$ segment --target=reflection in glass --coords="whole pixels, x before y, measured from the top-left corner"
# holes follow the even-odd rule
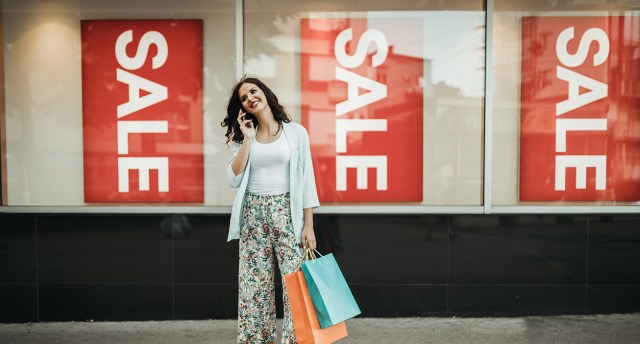
[[[82,20],[165,19],[201,19],[203,42],[202,94],[196,96],[201,102],[188,95],[173,93],[189,112],[198,106],[204,113],[201,126],[196,127],[183,112],[163,113],[171,122],[168,130],[172,143],[167,147],[167,142],[152,142],[140,137],[131,137],[131,146],[169,150],[177,155],[188,157],[204,150],[204,204],[223,205],[232,203],[233,191],[224,182],[224,163],[227,157],[219,124],[224,109],[229,87],[234,84],[235,74],[234,68],[227,68],[235,63],[235,0],[186,1],[150,0],[131,1],[115,0],[107,1],[97,0],[2,0],[2,19],[5,107],[3,142],[4,156],[2,177],[6,179],[6,186],[2,188],[4,205],[17,206],[85,206],[83,182],[86,176],[83,167],[84,160],[82,108],[82,48],[80,32]],[[114,150],[116,137],[96,145],[96,151]],[[94,102],[98,102],[111,94],[108,83]],[[183,143],[195,137],[204,142],[196,146]],[[104,131],[102,127],[84,133],[91,136]],[[190,168],[183,164],[175,167],[182,172]],[[104,166],[104,159],[97,157],[96,165]],[[92,173],[101,179],[100,170]],[[202,161],[195,167],[202,170]],[[181,58],[179,53],[169,58]],[[130,179],[137,179],[133,171]],[[88,61],[96,56],[86,56]],[[103,185],[94,185],[97,190]]]
[[[256,7],[256,3],[247,0],[245,4],[245,72],[261,78],[281,94],[281,100],[294,120],[306,124],[314,150],[316,177],[323,205],[342,203],[381,203],[437,205],[480,205],[482,201],[482,101],[484,93],[484,15],[481,2],[467,2],[455,11],[434,11],[440,9],[406,3],[382,6],[384,11],[377,12],[383,2],[375,1],[357,6],[349,3],[327,4],[322,9],[307,3],[284,1],[271,2],[269,7]],[[387,186],[399,185],[400,196],[388,194],[343,197],[339,194],[358,193],[357,168],[349,168],[346,174],[347,193],[340,191],[336,156],[349,155],[351,151],[373,155],[376,150],[390,159],[387,172],[391,174],[392,165],[400,169],[387,177]],[[353,27],[353,40],[347,48],[349,54],[354,54],[361,34],[368,29],[374,28],[384,32],[388,41],[388,52],[384,63],[374,68],[371,58],[377,51],[376,44],[369,44],[367,51],[369,55],[364,63],[353,68],[342,66],[335,58],[335,36],[348,27]],[[388,86],[388,98],[336,117],[336,105],[348,99],[348,83],[336,78],[336,66]],[[383,135],[380,131],[349,130],[346,137],[336,137],[336,119],[387,119],[387,135],[395,129],[405,134],[405,140]],[[375,191],[378,186],[377,171],[370,167],[364,174],[367,189]],[[423,162],[416,168],[411,167],[412,159],[419,160]],[[313,31],[304,41],[305,30]],[[366,93],[369,89],[361,88],[358,95]],[[313,22],[314,27],[304,26],[305,22]],[[418,134],[418,139],[411,141],[413,133]],[[417,180],[409,172],[417,172]],[[310,105],[309,98],[318,105]]]
[[[541,205],[576,204],[638,204],[640,192],[640,96],[638,82],[640,78],[640,24],[639,6],[625,2],[553,2],[524,1],[516,2],[496,1],[494,47],[493,159],[492,194],[493,204],[502,205],[529,204]],[[584,34],[589,30],[602,32],[608,48],[605,60],[594,64],[594,55],[605,46],[594,40],[588,45]],[[560,33],[572,27],[574,37],[566,43],[567,54],[578,57],[573,64],[561,61],[559,55],[566,44],[558,40]],[[585,157],[602,157],[600,168],[562,167]],[[606,97],[596,97],[585,103],[581,101],[597,94],[588,92],[594,88],[602,89]],[[560,110],[563,102],[579,104],[566,111]],[[580,123],[581,118],[592,121],[586,127]],[[583,165],[595,165],[593,158]],[[572,86],[579,92],[570,96]],[[584,45],[584,53],[579,52],[579,45]],[[606,178],[597,175],[606,171]]]

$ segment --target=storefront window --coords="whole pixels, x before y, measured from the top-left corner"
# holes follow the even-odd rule
[[[66,206],[132,204],[195,204],[230,205],[233,192],[224,182],[224,169],[219,166],[228,156],[223,144],[223,131],[219,125],[224,113],[228,92],[235,80],[236,20],[236,0],[196,1],[61,0],[57,1],[10,0],[2,2],[3,66],[4,73],[3,206]],[[123,196],[122,190],[145,190],[153,197],[142,197],[131,194]]]
[[[573,1],[551,2],[497,0],[495,4],[494,22],[493,107],[493,149],[492,204],[497,205],[559,205],[638,204],[640,199],[640,7],[636,2],[620,1]]]
[[[239,70],[263,80],[274,90],[294,121],[303,124],[309,132],[319,193],[322,205],[483,206],[484,187],[491,191],[491,206],[536,205],[640,205],[640,5],[627,1],[494,1],[490,75],[492,128],[490,184],[484,185],[485,13],[483,0],[429,2],[250,0],[183,1],[178,4],[168,1],[9,0],[2,2],[3,77],[2,206],[70,206],[130,204],[230,206],[235,190],[226,186],[225,167],[229,154],[220,122]],[[236,32],[236,19],[241,17],[243,32]],[[244,59],[236,62],[237,48],[243,51]]]
[[[276,1],[264,2],[244,1],[245,73],[262,79],[273,88],[295,121],[305,125],[310,135],[320,199],[323,205],[357,204],[482,205],[482,153],[484,74],[484,15],[482,1],[442,2],[431,6],[410,1],[324,2]]]

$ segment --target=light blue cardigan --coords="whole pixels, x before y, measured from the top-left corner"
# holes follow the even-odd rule
[[[291,214],[293,226],[297,243],[301,243],[302,232],[304,225],[304,218],[303,209],[319,207],[319,203],[315,181],[310,149],[309,137],[305,128],[298,123],[283,123],[284,133],[290,147],[290,184]],[[233,142],[233,151],[227,167],[227,181],[231,187],[239,188],[235,196],[232,208],[228,237],[228,241],[238,239],[241,225],[241,218],[242,206],[249,179],[244,177],[250,173],[250,160],[246,166],[245,171],[236,176],[232,170],[231,164],[239,152],[241,145]]]

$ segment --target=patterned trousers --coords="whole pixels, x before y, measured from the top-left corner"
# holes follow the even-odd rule
[[[274,275],[274,255],[278,263],[281,274],[285,275],[299,270],[303,249],[297,244],[291,220],[290,201],[289,193],[277,195],[258,195],[247,192],[243,203],[242,226],[240,231],[239,260],[238,343],[267,343],[276,341],[276,319]],[[283,283],[283,294],[284,314],[282,343],[296,343],[286,288]]]

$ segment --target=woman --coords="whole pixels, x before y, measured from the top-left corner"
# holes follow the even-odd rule
[[[227,143],[233,140],[233,153],[227,167],[227,178],[230,186],[238,189],[232,208],[228,240],[239,239],[239,268],[238,343],[276,343],[275,311],[274,256],[283,275],[297,271],[302,258],[303,246],[315,249],[316,241],[313,226],[313,208],[319,207],[307,131],[300,125],[292,122],[275,95],[266,85],[256,78],[243,78],[234,88],[227,107],[227,114],[221,125],[226,128]],[[284,286],[284,318],[282,343],[296,343],[286,290]]]

